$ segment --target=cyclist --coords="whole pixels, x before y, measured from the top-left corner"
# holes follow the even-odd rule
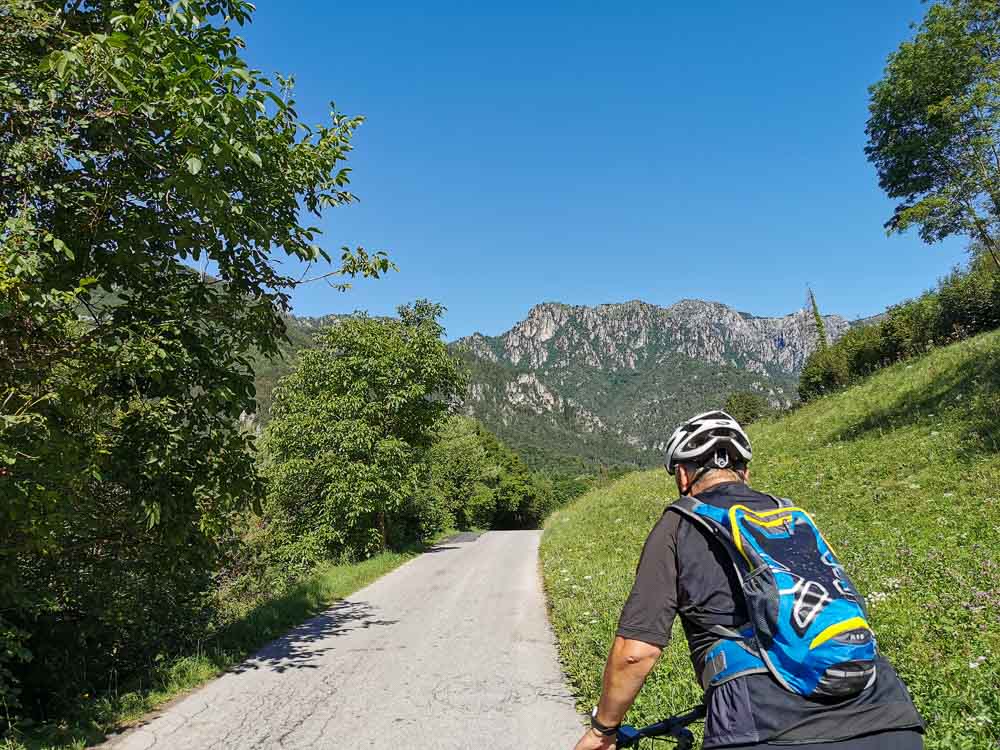
[[[642,552],[631,593],[624,606],[604,672],[602,696],[591,717],[591,726],[577,744],[575,750],[604,750],[614,747],[616,731],[670,637],[673,621],[679,614],[699,684],[708,685],[706,671],[717,666],[704,657],[719,641],[719,630],[745,627],[749,619],[744,597],[729,551],[705,528],[679,512],[665,512],[650,532]],[[875,675],[864,688],[845,698],[810,698],[785,688],[767,669],[753,670],[707,688],[705,695],[706,713],[703,747],[748,750],[790,746],[813,750],[918,750],[923,747],[923,723],[899,677],[883,657],[875,657]],[[756,511],[773,511],[781,502],[748,486],[751,443],[738,421],[720,411],[699,415],[681,425],[668,440],[665,462],[681,496],[726,509],[738,504]]]

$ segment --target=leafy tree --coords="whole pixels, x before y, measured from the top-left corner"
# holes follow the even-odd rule
[[[426,534],[452,527],[463,529],[491,527],[496,507],[496,489],[503,473],[503,467],[484,439],[485,430],[471,418],[456,415],[445,421],[437,432],[434,443],[427,453],[427,475],[419,494],[420,517],[432,525],[421,530]]]
[[[723,409],[743,425],[750,424],[770,412],[771,408],[766,398],[761,394],[750,391],[736,391],[727,398]]]
[[[319,346],[301,353],[293,373],[280,381],[273,396],[272,413],[263,442],[270,487],[264,509],[272,556],[290,566],[304,568],[321,560],[344,554],[372,554],[400,540],[402,511],[413,494],[423,454],[433,441],[434,429],[464,385],[463,373],[444,345],[438,317],[443,308],[426,302],[400,308],[400,319],[379,319],[362,316],[345,319],[319,335]]]
[[[1000,268],[998,233],[1000,226],[1000,5],[994,0],[949,0],[931,6],[913,39],[904,43],[890,56],[884,77],[872,87],[866,152],[878,171],[880,184],[890,197],[900,200],[886,226],[890,231],[901,232],[916,225],[924,241],[934,242],[955,234],[969,235],[980,242]]]
[[[161,591],[198,604],[191,592],[206,583],[214,538],[230,516],[259,494],[250,438],[239,429],[238,416],[254,404],[249,353],[275,354],[282,338],[289,291],[299,280],[285,276],[274,255],[323,264],[331,260],[304,217],[353,200],[344,163],[358,120],[333,111],[330,124],[308,128],[298,118],[287,79],[274,84],[240,59],[243,43],[233,29],[249,20],[252,6],[244,0],[92,0],[68,3],[52,0],[3,0],[0,11],[0,373],[0,698],[13,698],[13,678],[3,670],[33,649],[75,655],[90,680],[101,681],[111,666],[122,672],[162,643],[160,635],[122,626],[124,614],[146,587],[154,610]],[[346,275],[378,276],[391,266],[384,255],[345,250],[327,275],[338,284]],[[38,684],[72,684],[73,673],[36,653],[28,678]],[[133,632],[130,654],[105,650],[111,633]],[[163,601],[161,620],[169,628],[177,608]],[[117,596],[131,587],[137,597]]]
[[[519,528],[534,527],[541,522],[554,502],[554,486],[531,473],[523,461],[480,423],[472,418],[455,415],[442,424],[426,457],[427,471],[416,498],[421,518],[437,523],[428,531],[436,531],[452,526],[463,529],[474,528]]]

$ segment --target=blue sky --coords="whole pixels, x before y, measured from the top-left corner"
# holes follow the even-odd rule
[[[591,304],[639,299],[666,305],[686,297],[717,300],[758,315],[785,314],[803,305],[808,282],[824,310],[856,318],[926,290],[964,255],[961,241],[926,247],[916,235],[887,238],[882,226],[892,211],[863,152],[868,86],[880,77],[885,60],[927,8],[918,0],[848,0],[838,3],[768,2],[607,2],[405,3],[259,0],[254,25],[244,30],[250,63],[264,71],[295,74],[299,113],[308,122],[324,121],[330,99],[343,111],[368,118],[355,137],[352,188],[362,202],[330,211],[322,222],[327,248],[355,245],[388,250],[401,271],[341,294],[319,283],[297,290],[293,310],[302,316],[365,309],[380,315],[421,296],[446,305],[448,337],[505,331],[539,301]]]

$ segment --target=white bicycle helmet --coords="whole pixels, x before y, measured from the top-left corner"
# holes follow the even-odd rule
[[[668,442],[665,455],[665,467],[672,476],[678,464],[690,463],[709,468],[741,468],[752,460],[752,451],[750,440],[741,426],[732,416],[722,411],[711,411],[693,417],[675,430]]]

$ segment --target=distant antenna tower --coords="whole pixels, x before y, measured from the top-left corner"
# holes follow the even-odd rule
[[[828,343],[825,322],[821,314],[813,291],[810,286],[807,286],[807,304],[813,315],[817,337],[817,345],[819,350],[826,350]]]

